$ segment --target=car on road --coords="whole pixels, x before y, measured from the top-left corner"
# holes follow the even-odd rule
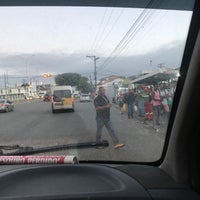
[[[47,94],[45,94],[43,98],[43,102],[44,101],[46,102],[51,101],[51,95]]]
[[[33,97],[31,96],[26,96],[25,99],[28,100],[33,100]]]
[[[0,99],[0,111],[9,112],[9,111],[13,111],[14,110],[14,106],[13,102],[9,101],[11,100],[4,99]]]
[[[52,113],[55,113],[56,111],[63,110],[70,110],[74,112],[75,110],[74,100],[72,87],[69,85],[67,86],[56,86],[52,87],[52,100],[51,104],[52,109]]]
[[[90,102],[91,100],[90,95],[88,94],[81,94],[80,98],[80,102]]]
[[[38,94],[39,98],[43,98],[45,96],[46,92],[47,91],[40,91]]]

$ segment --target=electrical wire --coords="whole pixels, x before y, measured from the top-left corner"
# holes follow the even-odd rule
[[[150,11],[146,9],[144,9],[136,20],[132,25],[129,30],[128,30],[124,36],[114,49],[109,56],[103,63],[101,66],[101,69],[97,70],[99,71],[105,68],[108,63],[113,60],[113,55],[117,54],[118,55],[130,42],[135,36],[134,32],[135,33],[137,33],[140,29],[137,27],[141,27],[141,22],[146,23],[147,23],[148,17],[150,15]],[[147,8],[149,8],[153,7],[154,1],[155,0],[150,0],[146,7]],[[116,59],[116,56],[115,57]]]
[[[95,47],[98,49],[100,49],[105,41],[111,33],[117,23],[121,17],[124,11],[124,7],[120,12],[118,16],[115,20],[110,29],[104,37],[101,42],[98,46]]]

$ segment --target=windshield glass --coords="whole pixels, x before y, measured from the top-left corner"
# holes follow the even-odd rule
[[[58,97],[63,98],[61,97],[71,98],[71,91],[69,90],[57,90],[53,92],[54,95]]]
[[[0,52],[0,98],[8,99],[14,103],[14,107],[2,110],[0,123],[1,143],[8,145],[30,146],[36,148],[49,146],[84,143],[86,148],[76,148],[41,154],[46,155],[76,155],[82,160],[92,160],[149,162],[158,160],[162,153],[175,92],[185,45],[191,20],[192,12],[188,11],[157,9],[127,8],[114,7],[0,7],[0,37],[2,38]],[[53,103],[54,98],[44,99],[45,94],[52,96],[72,98]],[[70,86],[73,90],[53,90],[58,87]],[[107,141],[110,146],[101,146],[102,141]],[[81,97],[90,95],[88,100],[81,99]],[[99,146],[90,146],[96,142]]]

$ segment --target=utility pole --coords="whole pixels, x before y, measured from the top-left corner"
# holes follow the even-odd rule
[[[6,74],[4,72],[4,79],[5,89],[5,93],[6,95],[5,95],[7,99],[7,81]]]
[[[164,68],[164,63],[160,63],[159,65],[158,63],[158,67],[161,69]]]
[[[94,74],[95,88],[95,92],[97,88],[97,70],[96,67],[97,69],[96,64],[96,60],[100,59],[98,58],[100,57],[92,56],[85,56],[92,59],[94,63]]]

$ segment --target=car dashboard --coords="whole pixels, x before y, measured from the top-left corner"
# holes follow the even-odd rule
[[[68,164],[50,165],[4,165],[0,166],[0,199],[78,199],[135,199],[146,200],[150,199],[159,200],[195,199],[199,199],[199,196],[184,185],[179,185],[160,169],[156,167],[141,165],[110,165],[88,164],[81,164],[70,165]]]

